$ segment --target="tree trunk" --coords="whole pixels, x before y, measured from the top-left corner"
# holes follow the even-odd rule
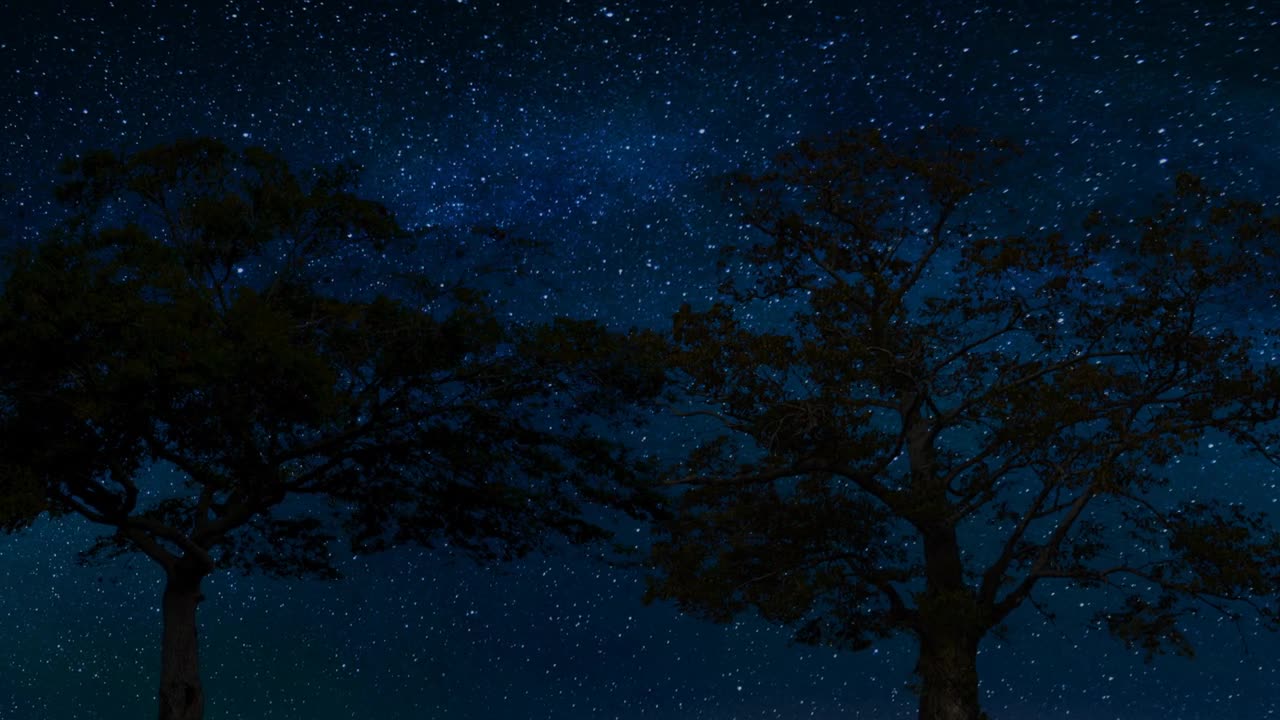
[[[916,670],[920,681],[919,720],[983,720],[978,691],[977,655],[979,643],[989,626],[988,619],[973,590],[965,584],[958,540],[954,528],[945,525],[925,533],[923,540],[926,569],[926,588],[919,600],[917,634],[920,641],[920,654]]]
[[[980,720],[985,717],[980,708],[978,691],[977,654],[979,636],[965,628],[956,628],[935,633],[931,636],[921,635],[920,654],[917,670],[922,684],[918,720]]]
[[[159,693],[159,720],[202,720],[204,713],[204,694],[199,674],[196,614],[197,606],[202,599],[200,584],[207,571],[180,560],[168,569],[162,604],[163,624],[161,678]]]

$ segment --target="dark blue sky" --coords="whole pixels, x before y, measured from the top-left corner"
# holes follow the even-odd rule
[[[732,217],[711,188],[715,175],[762,160],[797,137],[868,124],[901,129],[934,122],[975,124],[1025,144],[1023,205],[1048,225],[1078,217],[1082,208],[1140,206],[1180,168],[1195,169],[1214,184],[1274,201],[1280,190],[1280,8],[1262,2],[588,2],[133,2],[25,3],[0,18],[0,215],[12,243],[30,240],[52,220],[47,194],[57,159],[96,146],[129,150],[196,133],[267,146],[302,164],[352,156],[367,167],[366,191],[386,199],[407,222],[447,225],[502,224],[553,244],[554,257],[539,261],[520,291],[549,308],[631,324],[660,324],[682,301],[705,302],[714,291],[714,247],[732,232]],[[750,620],[726,628],[679,617],[669,606],[642,607],[640,579],[575,555],[541,556],[493,570],[407,550],[352,562],[347,579],[331,584],[214,576],[201,612],[210,718],[690,718],[914,718],[915,700],[903,689],[914,660],[911,647],[893,643],[859,656],[788,646],[785,632]],[[0,540],[0,717],[122,720],[151,714],[158,664],[160,573],[142,559],[86,570],[73,564],[92,529],[71,521]],[[982,646],[983,701],[996,720],[1047,717],[1138,719],[1280,716],[1277,638],[1207,617],[1195,632],[1200,657],[1148,665],[1109,639],[1070,620],[1086,597],[1063,596],[1061,625],[1048,627],[1030,610],[1016,616],[1012,640]],[[1188,483],[1207,480],[1269,508],[1278,495],[1275,473],[1254,463],[1210,454],[1186,463]]]

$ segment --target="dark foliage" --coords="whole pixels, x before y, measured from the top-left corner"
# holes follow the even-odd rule
[[[895,633],[911,633],[921,641],[922,717],[977,717],[976,646],[1025,603],[1044,609],[1055,587],[1094,587],[1098,619],[1127,643],[1153,653],[1168,648],[1190,651],[1179,624],[1185,614],[1210,609],[1231,615],[1252,606],[1273,623],[1280,558],[1280,537],[1266,519],[1220,498],[1232,488],[1179,464],[1210,441],[1232,441],[1271,458],[1280,391],[1280,373],[1270,361],[1273,336],[1233,309],[1239,294],[1273,286],[1280,221],[1256,203],[1226,198],[1186,175],[1150,217],[1128,222],[1092,216],[1082,232],[1010,231],[1020,221],[1002,206],[1018,189],[998,185],[1015,149],[967,131],[930,131],[892,143],[878,132],[857,132],[799,145],[764,172],[729,179],[750,239],[724,247],[723,301],[703,310],[683,307],[674,317],[670,369],[687,414],[719,427],[672,478],[679,504],[654,547],[650,598],[670,598],[687,610],[722,622],[747,609],[794,628],[800,642],[857,649]]]
[[[72,210],[72,220],[49,238],[13,256],[0,304],[0,524],[14,531],[42,513],[81,515],[109,529],[86,556],[141,551],[165,568],[169,578],[165,607],[188,615],[173,629],[175,665],[194,668],[194,610],[200,578],[219,566],[289,576],[335,577],[331,541],[345,534],[358,552],[406,542],[446,546],[484,561],[523,554],[557,537],[575,543],[602,539],[609,533],[583,518],[582,502],[618,502],[633,513],[645,513],[629,458],[594,432],[606,418],[571,394],[584,373],[618,364],[573,338],[590,339],[592,324],[567,321],[541,329],[500,322],[481,291],[414,272],[377,272],[382,253],[408,258],[416,235],[401,228],[383,205],[356,195],[357,167],[346,165],[296,175],[281,159],[255,147],[238,152],[215,140],[197,138],[123,156],[98,151],[67,162],[57,196]],[[188,673],[162,692],[162,717],[198,717],[204,706],[197,679]]]
[[[253,147],[240,154],[215,141],[199,138],[125,157],[96,152],[67,163],[59,197],[78,212],[70,228],[15,257],[0,311],[4,345],[5,454],[10,526],[38,510],[80,513],[115,530],[114,540],[162,558],[173,552],[211,552],[217,562],[250,568],[266,544],[292,550],[268,563],[277,572],[332,572],[320,538],[291,545],[319,528],[274,512],[291,495],[319,496],[341,510],[358,548],[376,548],[401,539],[446,543],[484,558],[528,551],[553,528],[578,541],[601,533],[576,519],[575,497],[624,468],[615,450],[589,436],[559,392],[566,389],[567,373],[529,343],[553,343],[561,329],[504,327],[478,291],[454,285],[436,292],[424,276],[402,278],[398,294],[355,299],[334,276],[393,245],[401,253],[412,238],[380,204],[355,196],[356,169],[346,165],[298,178],[277,158]],[[162,499],[138,484],[157,461],[180,470],[187,491]],[[585,361],[585,350],[561,362]]]

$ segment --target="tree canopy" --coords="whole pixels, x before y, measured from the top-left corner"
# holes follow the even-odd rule
[[[83,516],[108,530],[89,554],[142,552],[166,571],[161,718],[199,718],[204,710],[195,652],[195,612],[201,578],[221,567],[287,576],[334,577],[331,542],[344,534],[358,552],[402,542],[444,545],[483,560],[519,555],[557,535],[575,543],[608,535],[581,515],[581,502],[626,497],[631,469],[617,449],[590,431],[597,421],[567,393],[577,372],[605,372],[611,361],[586,362],[593,325],[570,320],[542,328],[504,322],[476,287],[443,283],[415,269],[392,273],[418,235],[402,228],[384,205],[357,195],[357,168],[348,164],[297,174],[279,157],[254,147],[239,152],[216,140],[195,138],[125,155],[96,151],[67,162],[58,195],[72,214],[64,228],[12,257],[0,302],[0,498],[0,522],[13,531],[41,514]],[[353,277],[350,270],[379,264],[384,252],[390,257],[373,276]]]
[[[866,130],[798,144],[763,172],[735,174],[727,183],[747,233],[724,246],[722,300],[706,308],[682,307],[674,317],[668,368],[685,416],[713,429],[666,482],[678,491],[676,512],[658,529],[649,596],[721,622],[749,610],[791,627],[797,641],[858,650],[900,633],[918,641],[922,720],[978,718],[977,645],[1025,604],[1051,613],[1053,594],[1067,586],[1090,590],[1096,621],[1148,655],[1191,651],[1182,622],[1200,609],[1234,615],[1251,608],[1274,627],[1280,586],[1280,534],[1260,512],[1232,501],[1234,487],[1183,462],[1210,442],[1234,443],[1273,460],[1280,389],[1272,328],[1254,328],[1238,303],[1243,294],[1274,287],[1279,219],[1259,203],[1227,197],[1185,174],[1149,216],[1135,219],[1088,216],[1081,228],[1042,228],[1005,210],[1020,189],[1004,185],[1016,148],[973,132],[932,130],[905,138]]]

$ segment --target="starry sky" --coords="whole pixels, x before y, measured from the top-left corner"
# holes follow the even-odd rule
[[[904,129],[931,123],[976,125],[1024,144],[1022,205],[1045,225],[1075,221],[1086,207],[1139,208],[1181,168],[1201,173],[1214,185],[1273,201],[1280,189],[1280,11],[1274,3],[1147,0],[959,2],[633,2],[556,0],[187,2],[83,1],[8,3],[0,19],[0,235],[7,245],[31,240],[58,217],[47,197],[58,159],[93,147],[134,150],[196,133],[277,149],[301,166],[350,157],[365,165],[364,192],[384,199],[406,223],[462,228],[475,223],[500,224],[551,244],[552,254],[529,263],[518,296],[546,312],[595,316],[616,324],[661,325],[683,301],[706,304],[715,293],[714,248],[736,230],[714,184],[720,173],[759,163],[797,138],[865,125]],[[213,575],[201,613],[208,718],[685,719],[913,718],[916,699],[904,689],[915,657],[909,643],[889,643],[861,655],[790,646],[785,631],[748,618],[726,627],[682,617],[669,605],[641,605],[642,579],[577,554],[542,554],[502,567],[478,568],[462,560],[403,549],[345,563],[346,578],[333,584]],[[67,520],[0,540],[0,717],[120,720],[151,715],[158,672],[160,572],[142,558],[84,569],[74,559],[94,533],[88,524]],[[1032,611],[1015,616],[1013,637],[981,648],[982,702],[996,720],[1049,717],[1125,720],[1280,716],[1280,639],[1207,616],[1194,630],[1197,659],[1166,658],[1151,667],[1110,639],[1071,620],[1085,598],[1063,595],[1059,626],[1044,625]],[[1243,500],[1267,508],[1278,496],[1276,473],[1246,458],[1212,453],[1187,464],[1187,475],[1225,479]],[[416,260],[431,271],[441,260],[424,255]]]

